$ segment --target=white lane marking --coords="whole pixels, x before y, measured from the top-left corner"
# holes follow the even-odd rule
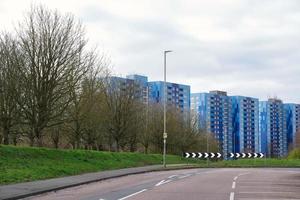
[[[167,178],[173,178],[179,175],[172,175]]]
[[[123,200],[136,195],[141,193],[147,191],[147,189],[142,189],[144,190],[141,190],[137,192],[124,197],[117,200]]]
[[[239,176],[234,177],[234,181],[235,181],[239,178],[238,177]]]
[[[154,186],[159,186],[165,184],[169,182],[171,182],[171,180],[163,180],[161,181]]]
[[[177,178],[181,179],[184,178],[191,176],[191,174],[186,174],[188,175],[184,175]]]
[[[230,195],[230,200],[234,200],[234,192],[231,192]]]
[[[236,182],[233,182],[232,187],[232,189],[235,189],[236,185]]]

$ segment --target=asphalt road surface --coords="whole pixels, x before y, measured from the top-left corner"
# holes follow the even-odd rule
[[[199,169],[179,170],[147,173],[122,177],[84,185],[49,193],[27,199],[42,200],[66,200],[70,199],[91,200],[168,200],[263,200],[282,200],[286,199],[293,200],[300,199],[300,169],[246,169],[237,168],[231,169]]]

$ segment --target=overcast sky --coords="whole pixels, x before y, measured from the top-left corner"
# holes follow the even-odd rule
[[[126,0],[41,0],[0,0],[0,30],[11,30],[14,24],[21,20],[25,12],[29,10],[32,3],[41,3],[52,9],[57,9],[62,13],[71,12],[85,25],[88,38],[91,44],[95,44],[111,58],[115,74],[123,76],[133,73],[147,75],[150,80],[163,80],[163,51],[171,49],[175,52],[168,54],[168,70],[167,77],[168,81],[191,85],[191,92],[200,92],[218,89],[227,91],[229,95],[238,95],[258,97],[262,100],[276,96],[287,102],[300,102],[300,0],[164,0],[151,0],[147,1],[139,0],[132,1]]]

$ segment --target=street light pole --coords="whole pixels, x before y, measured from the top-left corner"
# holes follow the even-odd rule
[[[169,50],[166,51],[164,51],[164,125],[163,142],[163,166],[166,167],[166,141],[167,137],[166,126],[166,107],[167,95],[166,78],[166,57],[167,53],[173,52]]]

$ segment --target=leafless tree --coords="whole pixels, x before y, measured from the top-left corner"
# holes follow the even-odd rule
[[[20,90],[19,75],[19,69],[22,64],[20,56],[20,52],[16,42],[9,34],[4,34],[0,36],[0,124],[2,128],[3,132],[4,144],[9,144],[9,137],[12,130],[12,127],[18,123],[20,111],[17,102],[17,98],[18,100],[20,94],[19,88]]]
[[[79,89],[74,88],[71,92],[71,96],[72,100],[70,105],[67,111],[68,115],[69,121],[66,125],[69,131],[69,137],[73,148],[79,148],[83,142],[90,147],[94,144],[99,149],[101,145],[100,142],[103,138],[99,136],[101,127],[103,127],[103,116],[102,118],[103,110],[102,108],[104,103],[104,87],[103,80],[107,77],[109,73],[108,69],[109,65],[109,62],[103,53],[102,56],[95,61],[93,65],[89,69],[82,81]]]
[[[113,77],[108,77],[105,82],[106,89],[105,90],[105,104],[106,102],[105,111],[105,125],[109,146],[111,147],[115,144],[115,150],[120,152],[120,149],[125,147],[128,141],[126,140],[130,134],[131,127],[136,124],[136,117],[137,109],[136,104],[137,100],[136,95],[136,88],[134,82],[128,81],[124,81],[116,79]]]
[[[62,15],[55,11],[50,10],[42,6],[36,6],[31,9],[24,22],[20,24],[18,31],[19,43],[24,59],[24,65],[22,69],[22,76],[20,80],[23,87],[21,98],[22,106],[22,111],[25,121],[30,127],[30,132],[31,146],[37,139],[38,146],[42,145],[43,130],[48,127],[54,126],[63,122],[56,119],[63,119],[64,113],[71,101],[70,93],[74,88],[78,88],[81,80],[84,76],[91,63],[93,63],[94,55],[86,50],[86,46],[87,42],[84,36],[84,31],[82,25],[74,20],[73,16],[69,15]]]

